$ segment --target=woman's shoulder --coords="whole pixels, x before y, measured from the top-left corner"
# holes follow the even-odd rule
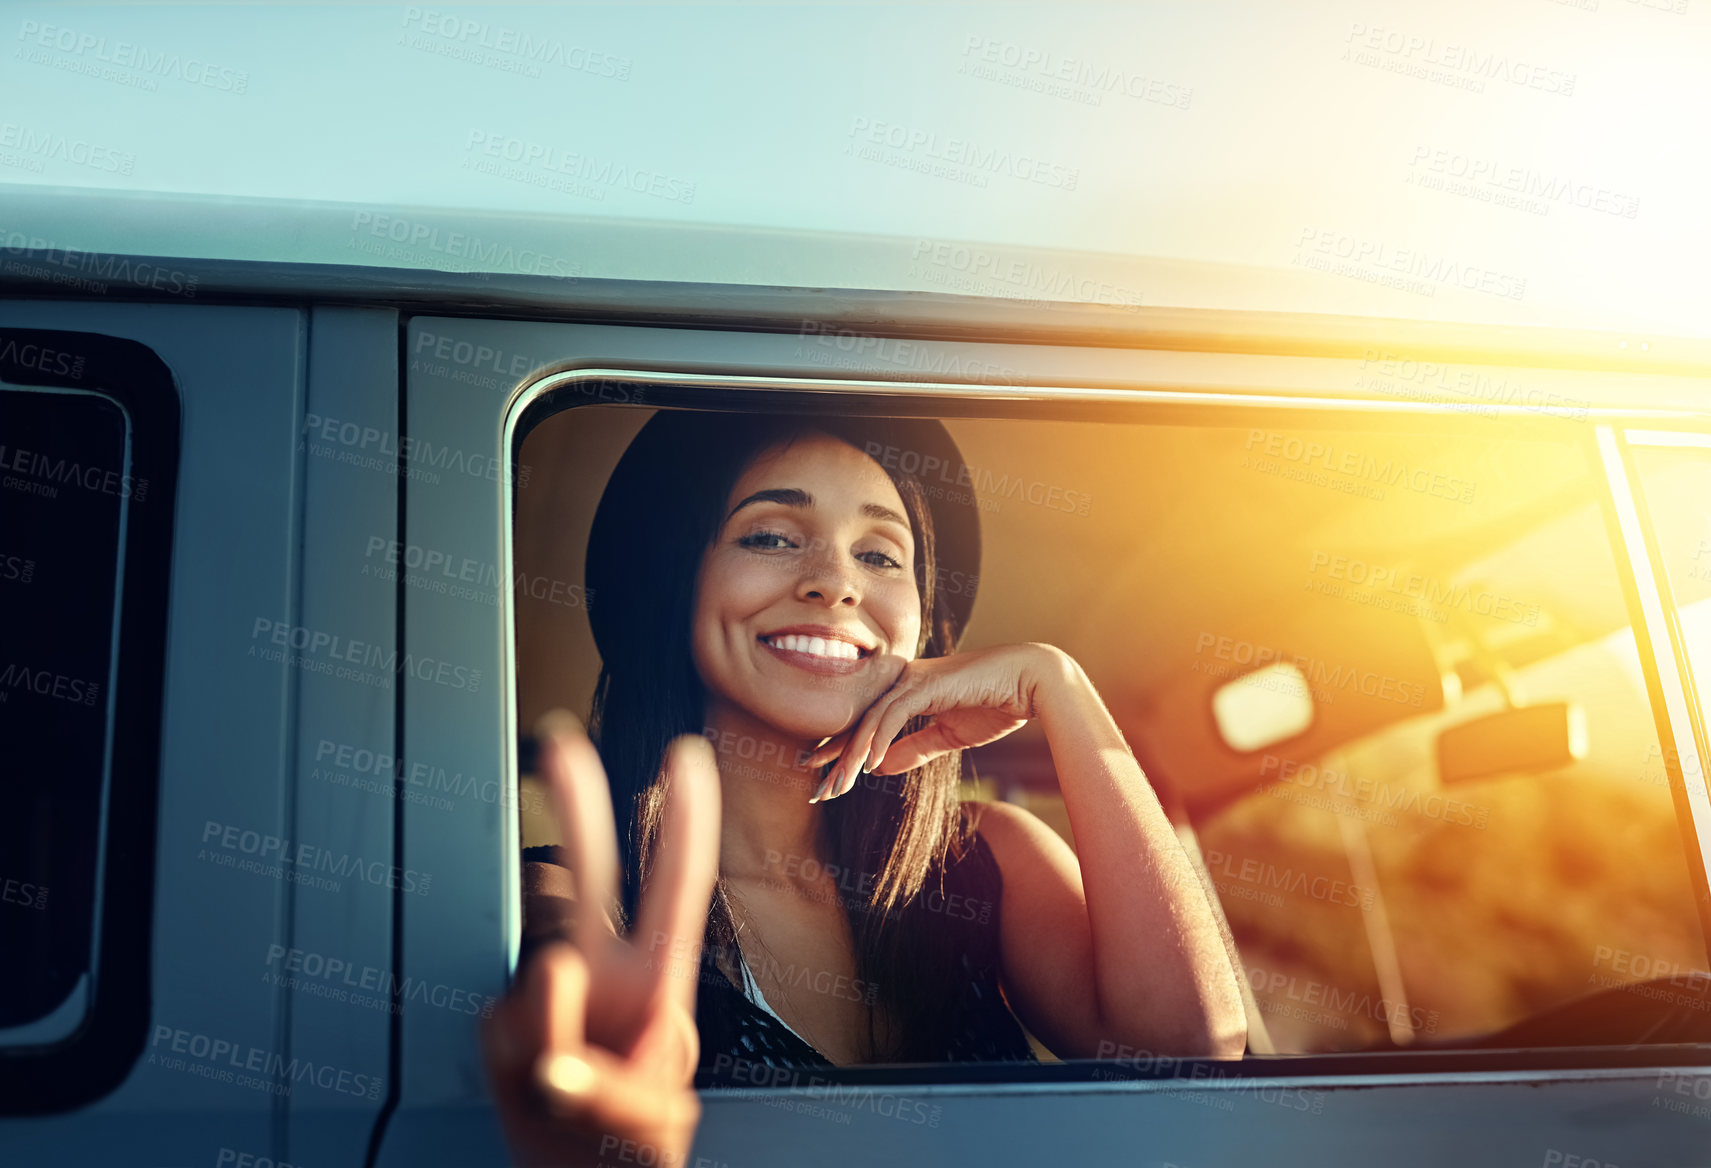
[[[978,841],[1002,864],[1006,856],[1038,850],[1045,839],[1056,838],[1056,833],[1038,817],[1021,806],[1009,802],[991,801],[962,804],[962,812],[969,837]]]
[[[1071,868],[1076,867],[1073,852],[1055,830],[1030,811],[1013,803],[996,801],[965,804],[963,810],[969,834],[1001,877],[1018,881],[1033,881],[1062,869],[1066,861]]]
[[[1019,862],[1027,829],[1019,823],[1018,817],[1034,818],[1024,809],[1007,802],[963,802],[959,808],[960,822],[957,842],[953,847],[946,875],[961,882],[973,881],[1001,889],[1004,870]]]

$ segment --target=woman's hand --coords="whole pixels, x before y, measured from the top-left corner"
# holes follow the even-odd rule
[[[1042,684],[1063,679],[1073,664],[1062,651],[1041,643],[993,647],[964,654],[915,660],[906,665],[895,683],[870,706],[854,727],[824,744],[808,761],[808,766],[821,766],[835,758],[840,760],[810,802],[837,797],[848,792],[863,773],[891,774],[905,772],[939,755],[996,741],[1038,716]],[[896,741],[911,718],[930,715],[930,725]]]
[[[535,955],[485,1027],[485,1046],[495,1102],[511,1148],[522,1168],[616,1162],[625,1147],[644,1163],[684,1163],[700,1115],[691,1083],[699,1054],[693,1015],[700,954],[717,866],[720,808],[716,766],[706,740],[688,735],[671,745],[666,764],[668,789],[653,869],[628,941],[616,937],[606,911],[616,886],[616,838],[607,780],[595,750],[572,717],[551,718],[540,735],[544,776],[561,826],[577,897],[571,909],[574,942],[552,941]]]

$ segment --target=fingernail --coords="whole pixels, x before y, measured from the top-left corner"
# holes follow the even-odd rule
[[[820,785],[810,803],[816,803],[826,798],[834,788],[840,772],[834,771]]]
[[[585,1060],[574,1055],[560,1054],[543,1060],[537,1065],[536,1077],[544,1091],[564,1110],[574,1109],[592,1090],[598,1077],[593,1067]]]

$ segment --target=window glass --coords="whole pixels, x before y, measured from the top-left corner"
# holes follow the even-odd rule
[[[46,1032],[0,1030],[0,1041],[65,1037],[82,1018],[78,995],[87,992],[97,920],[97,892],[124,506],[135,485],[127,472],[127,419],[121,406],[90,393],[34,391],[0,387],[0,740],[7,744],[0,772],[0,954],[0,1028],[47,1027]]]
[[[1276,591],[1300,590],[1289,610],[1265,623],[1342,631],[1346,653],[1313,657],[1308,676],[1328,714],[1360,691],[1395,704],[1398,713],[1334,740],[1281,743],[1261,755],[1263,785],[1212,815],[1201,837],[1271,1039],[1284,1053],[1401,1047],[1578,1045],[1640,1040],[1661,1013],[1690,1017],[1706,1008],[1705,948],[1648,698],[1583,446],[1302,433],[1264,442],[1281,474],[1275,497],[1248,502],[1280,525],[1267,544],[1297,560]],[[1410,472],[1338,509],[1317,497],[1352,485],[1344,454],[1374,445]],[[1442,678],[1422,695],[1388,662],[1403,641],[1428,651]],[[1334,450],[1308,468],[1289,451]]]
[[[961,651],[1031,640],[1057,645],[1086,669],[1172,817],[1192,824],[1258,1010],[1249,1031],[1266,1030],[1278,1053],[1630,1044],[1684,1034],[1656,1024],[1658,1011],[1702,1018],[1707,961],[1678,823],[1599,502],[1600,482],[1582,435],[1559,429],[1537,438],[1420,416],[1388,431],[1365,419],[1313,431],[1253,424],[1245,411],[1206,412],[1200,425],[944,418],[965,464],[933,489],[970,491],[981,515],[977,597]],[[542,488],[518,493],[516,574],[544,585],[516,593],[520,725],[559,705],[586,716],[600,666],[581,586],[592,516],[615,463],[651,411],[597,404],[548,417],[525,439],[523,456]],[[1043,735],[1033,726],[964,755],[965,798],[1000,798],[1033,811],[1074,845],[1075,827]],[[524,845],[555,842],[525,794]],[[1239,702],[1242,679],[1277,686]]]

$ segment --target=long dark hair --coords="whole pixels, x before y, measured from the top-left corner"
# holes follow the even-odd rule
[[[662,806],[661,771],[666,747],[678,735],[703,733],[705,690],[693,664],[690,645],[694,592],[701,558],[718,535],[729,494],[746,468],[762,454],[813,433],[825,434],[865,451],[920,448],[919,424],[901,420],[659,411],[638,433],[608,482],[591,530],[586,575],[590,617],[603,657],[589,724],[608,772],[619,829],[624,917],[632,921],[651,862]],[[857,975],[873,988],[877,1008],[869,1014],[869,1048],[875,1061],[935,1061],[945,1057],[959,957],[925,909],[925,895],[965,849],[969,834],[958,804],[961,753],[953,751],[900,776],[859,781],[849,794],[825,805],[820,838],[827,864],[860,876],[858,890],[840,896],[854,942]],[[932,511],[920,480],[896,468],[885,468],[903,501],[916,544],[916,580],[922,604],[922,631],[917,657],[943,656],[955,651],[956,614],[942,587]],[[706,935],[708,957],[729,976],[738,938],[723,880],[715,888]]]

